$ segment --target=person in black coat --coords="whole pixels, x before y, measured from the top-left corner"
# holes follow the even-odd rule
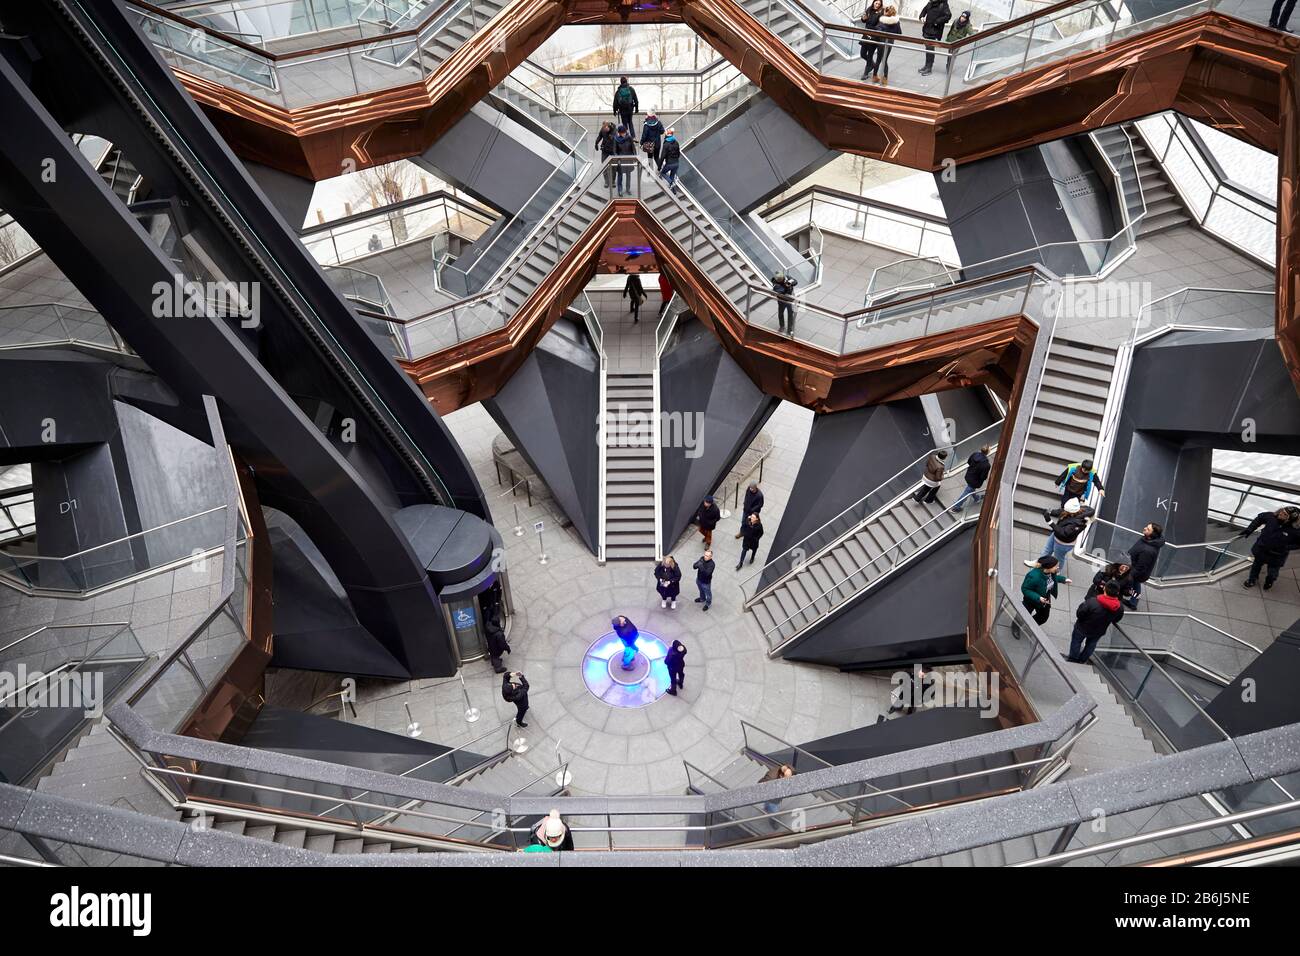
[[[735,535],[736,539],[741,539],[745,524],[750,514],[760,514],[764,503],[764,497],[757,483],[750,483],[745,494],[741,519],[741,530]]]
[[[693,517],[691,522],[698,526],[702,535],[704,545],[706,549],[711,547],[713,531],[716,527],[721,517],[721,513],[712,495],[705,497],[701,505]]]
[[[515,721],[518,727],[525,728],[529,725],[523,719],[529,707],[528,695],[529,683],[522,672],[515,671],[503,674],[502,696],[505,701],[515,704],[517,711]]]
[[[501,657],[511,652],[511,648],[506,639],[505,633],[498,619],[493,615],[485,614],[484,627],[490,662],[495,672],[499,674],[507,673]]]
[[[742,550],[735,570],[739,570],[744,562],[745,554],[750,553],[750,565],[754,563],[759,542],[765,532],[758,514],[750,514],[742,527]]]
[[[617,195],[621,197],[626,192],[630,194],[632,190],[632,184],[636,163],[635,159],[636,145],[626,126],[618,126],[613,139],[615,161],[615,183]]]
[[[603,122],[596,137],[595,146],[603,162],[615,154],[615,126],[609,122]],[[613,188],[615,170],[611,165],[605,164],[603,172],[604,185],[608,188]]]
[[[629,85],[627,77],[622,76],[613,96],[613,113],[620,118],[621,124],[635,137],[635,129],[632,120],[633,115],[639,111],[639,103],[635,89]]]
[[[878,65],[881,46],[880,41],[871,37],[864,36],[860,41],[860,56],[865,62],[863,80],[867,79]],[[884,5],[883,0],[873,0],[859,20],[867,30],[879,30],[880,20],[884,12]]]
[[[666,555],[655,567],[654,574],[657,583],[656,588],[661,598],[661,608],[667,608],[671,602],[671,608],[676,609],[677,601],[680,591],[681,570],[672,555]]]
[[[1264,591],[1272,588],[1290,552],[1300,546],[1300,530],[1296,526],[1300,509],[1284,507],[1272,513],[1262,511],[1239,536],[1245,538],[1262,527],[1262,531],[1251,549],[1254,560],[1244,585],[1245,589],[1256,586],[1260,570],[1266,565],[1268,569],[1264,584]]]
[[[637,651],[636,642],[640,634],[635,625],[624,615],[619,615],[612,619],[612,625],[614,632],[620,639],[624,645],[624,649],[622,657],[622,669],[631,670]]]
[[[929,0],[921,10],[918,16],[921,22],[922,35],[925,39],[938,40],[942,38],[944,26],[953,18],[947,0]],[[927,44],[924,66],[919,71],[923,76],[931,73],[935,56],[933,45]]]
[[[1105,584],[1103,592],[1082,602],[1076,612],[1076,620],[1071,637],[1070,648],[1067,660],[1074,663],[1087,663],[1099,641],[1110,626],[1122,620],[1124,613],[1120,600],[1120,586],[1114,580]]]
[[[991,449],[991,445],[985,445],[968,457],[965,475],[966,487],[950,509],[953,514],[964,510],[967,499],[972,499],[977,506],[984,496],[980,491],[987,480],[991,471],[991,463],[988,456]]]
[[[657,169],[660,165],[661,141],[666,129],[653,110],[648,113],[643,124],[640,139],[640,143],[644,152],[654,161]]]
[[[1133,589],[1133,581],[1131,575],[1131,566],[1121,562],[1115,562],[1108,565],[1094,575],[1091,585],[1085,595],[1085,599],[1094,597],[1104,593],[1106,584],[1112,581],[1118,585],[1120,598],[1127,604]]]
[[[630,273],[624,287],[622,297],[629,299],[631,312],[633,317],[633,324],[637,324],[639,320],[639,310],[647,296],[638,274]]]
[[[676,696],[677,689],[684,688],[684,659],[687,653],[687,649],[680,641],[674,640],[668,650],[665,659],[670,679],[670,687],[667,691],[668,694]]]
[[[1152,522],[1145,526],[1142,537],[1129,549],[1131,592],[1130,596],[1122,598],[1127,607],[1136,610],[1137,600],[1141,592],[1141,587],[1153,574],[1160,549],[1165,545],[1162,525]]]
[[[715,565],[711,549],[706,549],[701,558],[694,563],[693,567],[697,572],[697,586],[700,595],[694,602],[703,604],[703,610],[707,611],[711,606],[711,583]]]

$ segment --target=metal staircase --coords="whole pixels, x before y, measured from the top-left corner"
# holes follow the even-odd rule
[[[657,558],[655,524],[655,460],[658,452],[653,423],[658,413],[652,371],[608,372],[602,452],[605,458],[606,484],[604,538],[606,560],[652,560]]]
[[[499,13],[504,5],[496,0],[469,0],[456,15],[443,26],[430,34],[427,30],[423,31],[419,41],[419,56],[428,73],[435,71],[466,41],[480,30]]]
[[[1042,532],[1046,529],[1042,511],[1060,507],[1060,496],[1054,481],[1068,463],[1093,457],[1098,441],[1117,356],[1117,350],[1093,344],[1055,338],[1049,351],[1038,398],[1030,422],[1023,460],[1015,494],[1015,525]]]
[[[1112,142],[1125,141],[1125,147],[1130,141],[1141,197],[1145,200],[1146,214],[1137,231],[1139,237],[1148,236],[1192,222],[1192,218],[1160,165],[1146,145],[1135,124],[1124,124],[1118,127],[1109,127],[1096,133],[1098,140]],[[1125,183],[1126,198],[1131,198],[1135,186]]]

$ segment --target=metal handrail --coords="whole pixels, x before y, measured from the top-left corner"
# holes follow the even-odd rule
[[[34,554],[10,555],[25,561],[65,561],[80,557],[102,549],[119,545],[148,534],[198,518],[226,510],[227,505],[220,505],[201,512],[155,526],[151,528],[125,536],[103,544],[94,546],[72,554],[60,556],[51,556]],[[3,543],[0,543],[0,552],[3,552]],[[187,558],[196,557],[191,553]]]
[[[1262,650],[1246,640],[1239,638],[1204,620],[1193,614],[1182,614],[1174,612],[1146,612],[1130,611],[1125,614],[1125,618],[1138,617],[1160,617],[1177,618],[1191,620],[1221,635],[1255,653],[1260,654]]]
[[[1230,828],[1234,825],[1300,809],[1300,800],[1291,800],[1284,803],[1245,811],[1241,811],[1165,828],[1151,833],[1141,833],[1095,845],[1049,855],[1011,865],[1015,867],[1030,867],[1058,865],[1072,860],[1146,844],[1173,837],[1184,836],[1206,830]]]
[[[131,622],[123,621],[121,622],[104,622],[73,624],[51,624],[45,625],[11,642],[0,647],[0,655],[34,636],[48,630],[101,627],[129,627]]]
[[[854,576],[865,573],[867,569],[873,567],[883,558],[901,551],[902,546],[940,520],[950,516],[946,507],[923,524],[892,544],[890,548],[865,563],[860,564],[842,578],[820,592],[807,603],[763,633],[765,641],[772,632],[779,632],[781,627],[814,606],[822,599],[850,581]],[[877,576],[867,582],[867,587],[854,592],[849,599],[831,607],[826,614],[833,614],[858,595],[881,581],[902,563],[915,557],[920,551],[919,547],[909,555],[901,555]],[[931,542],[945,538],[964,525],[978,521],[980,513],[968,514],[964,511],[950,527],[926,541]],[[773,648],[773,652],[797,636],[800,631]],[[967,466],[963,465],[961,469],[954,469],[944,477],[959,473]],[[817,619],[825,618],[825,613]]]
[[[869,498],[898,478],[910,472],[938,451],[954,447],[957,442],[932,448],[897,471],[855,502],[811,532],[793,546],[775,557],[770,557],[764,566],[740,582],[742,593],[749,582],[759,577],[776,563],[864,503]],[[870,520],[876,512],[872,512],[859,521],[852,530],[835,538],[831,542],[805,558],[805,562],[810,562],[839,541],[858,530]],[[972,434],[961,441],[969,441],[1002,426],[1005,420],[999,420]],[[954,474],[968,466],[964,462],[961,467],[944,475]],[[894,503],[892,498],[880,507]],[[755,595],[766,592],[767,588]]]
[[[1245,556],[1233,553],[1229,547],[1241,535],[1237,535],[1224,540],[1177,544],[1166,542],[1164,547],[1179,550],[1205,549],[1236,561],[1220,567],[1216,566],[1199,572],[1193,571],[1175,575],[1152,576],[1147,583],[1158,588],[1176,581],[1185,584],[1202,580],[1208,576],[1216,579],[1234,571],[1250,559]],[[1092,527],[1102,525],[1132,534],[1139,538],[1143,538],[1143,533],[1101,518],[1094,516],[1075,545],[1073,554],[1081,560],[1094,566],[1104,566],[1111,563],[1104,555],[1098,555],[1086,549]]]

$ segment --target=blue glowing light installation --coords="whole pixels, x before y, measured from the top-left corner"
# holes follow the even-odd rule
[[[622,245],[609,247],[607,251],[614,254],[621,254],[633,259],[642,255],[647,255],[653,252],[653,248],[649,246]]]
[[[657,635],[641,630],[636,641],[637,657],[631,673],[632,678],[642,675],[638,680],[628,683],[621,666],[624,645],[621,639],[611,631],[600,637],[589,646],[582,661],[582,672],[584,683],[590,692],[600,700],[612,706],[630,708],[642,707],[652,703],[664,694],[671,684],[665,661],[668,646]]]

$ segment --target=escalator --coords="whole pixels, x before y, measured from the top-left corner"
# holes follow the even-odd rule
[[[456,655],[437,594],[396,516],[405,508],[441,505],[485,518],[486,506],[468,463],[422,395],[378,345],[119,7],[52,1],[6,13],[0,87],[10,146],[0,158],[0,207],[12,212],[58,267],[181,401],[174,424],[190,428],[205,392],[218,397],[234,453],[252,469],[261,502],[291,514],[321,548],[385,665],[377,677],[439,676],[454,672]],[[149,209],[131,211],[86,162],[68,132],[90,132],[112,143],[151,189]],[[327,671],[338,647],[321,640],[315,665]],[[50,162],[59,170],[54,183],[41,179]]]

